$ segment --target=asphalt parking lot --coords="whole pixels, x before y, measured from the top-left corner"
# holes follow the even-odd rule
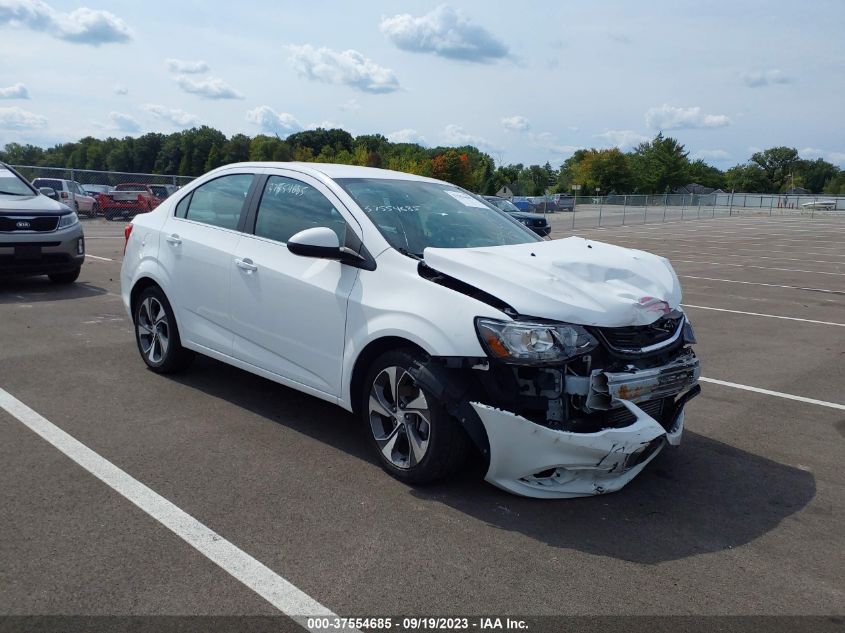
[[[639,477],[617,494],[576,500],[546,501],[517,498],[485,484],[477,464],[454,480],[426,488],[409,487],[385,475],[370,455],[355,418],[336,407],[214,361],[201,359],[182,377],[162,377],[144,369],[118,293],[124,224],[86,221],[88,257],[77,285],[54,287],[44,278],[0,282],[0,388],[334,613],[344,615],[718,615],[833,615],[845,613],[845,481],[841,475],[845,427],[845,218],[720,217],[693,221],[575,230],[584,237],[657,252],[671,259],[685,290],[684,303],[695,325],[705,390],[687,409],[685,444],[663,452]],[[257,615],[278,613],[268,601],[0,408],[0,615]],[[571,215],[553,215],[553,238],[571,234]]]

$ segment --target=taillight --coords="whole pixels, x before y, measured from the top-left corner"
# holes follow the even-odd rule
[[[124,256],[125,254],[126,248],[128,244],[128,241],[132,232],[133,228],[133,224],[130,223],[125,226],[124,233],[125,240],[124,249]]]
[[[63,191],[60,193],[61,197],[61,198],[66,199],[69,197],[68,192]]]

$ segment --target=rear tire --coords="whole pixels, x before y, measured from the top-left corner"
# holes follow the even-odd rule
[[[182,346],[174,313],[163,291],[158,286],[151,286],[142,291],[133,308],[133,322],[135,329],[137,347],[141,356],[148,368],[157,373],[164,374],[175,373],[186,369],[194,359],[195,353]]]
[[[79,276],[81,271],[81,267],[68,272],[52,273],[48,274],[48,277],[51,282],[55,284],[69,284],[75,282]]]
[[[469,438],[456,419],[448,414],[443,404],[431,394],[417,386],[408,370],[416,363],[423,362],[428,358],[421,352],[408,347],[387,352],[375,360],[366,377],[360,398],[360,411],[366,434],[384,470],[401,481],[417,484],[426,484],[450,475],[466,462],[469,446]]]

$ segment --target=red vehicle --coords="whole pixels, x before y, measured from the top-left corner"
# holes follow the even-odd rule
[[[102,193],[96,196],[101,211],[107,220],[114,220],[118,218],[130,219],[139,213],[146,213],[157,207],[161,200],[156,196],[150,186],[143,183],[123,183],[118,185],[111,191],[107,193]]]

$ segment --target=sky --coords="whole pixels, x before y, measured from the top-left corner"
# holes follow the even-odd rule
[[[626,150],[662,131],[681,140],[691,154],[723,169],[748,160],[753,151],[778,145],[796,147],[804,158],[824,158],[845,168],[845,2],[838,0],[627,1],[573,0],[506,2],[491,0],[331,2],[327,0],[214,2],[184,1],[0,0],[0,146],[15,141],[45,146],[86,137],[135,136],[151,131],[168,133],[203,123],[229,134],[286,134],[315,127],[341,127],[355,134],[380,133],[395,141],[414,141],[428,146],[473,144],[492,155],[497,163],[560,163],[579,148],[616,146]]]

